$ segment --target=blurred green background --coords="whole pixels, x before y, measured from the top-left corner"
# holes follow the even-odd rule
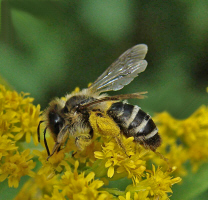
[[[29,92],[35,99],[35,104],[41,104],[42,110],[46,107],[49,101],[56,96],[60,97],[73,90],[77,85],[81,88],[87,87],[88,83],[93,81],[120,55],[129,48],[140,43],[146,43],[149,49],[146,59],[148,63],[147,70],[121,91],[109,94],[131,93],[141,91],[148,91],[148,98],[144,100],[131,100],[131,103],[140,105],[145,111],[151,114],[167,110],[173,116],[181,119],[190,116],[201,104],[207,104],[207,97],[206,88],[208,84],[208,61],[207,57],[208,47],[208,1],[203,0],[199,1],[178,0],[168,1],[159,0],[155,1],[145,0],[135,1],[114,1],[110,0],[100,1],[79,1],[1,1],[0,75],[5,80],[15,89],[19,92]],[[207,199],[208,193],[206,189],[208,186],[192,195],[183,195],[188,188],[183,185],[175,189],[172,199]],[[193,177],[197,177],[196,173]]]

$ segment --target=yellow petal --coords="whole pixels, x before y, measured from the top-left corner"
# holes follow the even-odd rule
[[[102,152],[98,151],[96,151],[94,152],[95,158],[102,159],[103,159],[103,155],[104,156]]]
[[[93,173],[92,171],[91,173],[89,173],[86,177],[87,182],[89,182],[94,179],[95,175],[94,171]]]
[[[30,143],[31,139],[31,135],[28,131],[26,134],[26,142],[29,143]]]
[[[112,166],[108,169],[107,176],[111,178],[114,174],[114,167]]]

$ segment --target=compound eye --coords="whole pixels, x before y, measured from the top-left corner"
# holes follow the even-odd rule
[[[64,122],[63,118],[58,115],[58,114],[54,112],[50,112],[49,115],[49,126],[53,134],[54,133],[56,135],[58,135],[63,126]]]
[[[63,109],[63,112],[66,113],[70,112],[69,111],[66,105],[65,106]]]

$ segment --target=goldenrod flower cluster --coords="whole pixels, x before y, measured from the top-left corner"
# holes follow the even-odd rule
[[[0,148],[0,157],[1,161],[0,166],[0,183],[8,178],[8,183],[9,187],[13,187],[17,188],[21,177],[27,175],[34,177],[36,172],[32,171],[36,164],[31,158],[33,157],[30,153],[30,149],[22,150],[20,149],[21,141],[25,141],[29,143],[32,135],[35,144],[37,144],[37,138],[35,132],[37,126],[39,121],[40,106],[35,107],[32,103],[34,98],[27,97],[28,94],[23,93],[19,94],[14,91],[10,91],[6,90],[4,86],[0,85]]]
[[[177,166],[176,172],[181,175],[186,175],[187,171],[184,164],[188,162],[191,162],[193,172],[195,172],[201,164],[208,161],[208,107],[203,105],[198,109],[188,118],[184,120],[178,120],[173,118],[169,113],[165,112],[155,115],[154,120],[157,122],[161,137],[163,138],[163,145],[157,150],[168,158],[171,165]],[[155,157],[154,159],[156,163],[161,163],[159,159]]]
[[[207,110],[206,106],[201,108],[187,120],[181,121],[176,120],[170,117],[169,113],[162,113],[155,116],[163,141],[163,145],[158,151],[170,160],[168,167],[166,162],[157,156],[152,152],[133,142],[133,137],[126,138],[121,135],[120,139],[125,149],[125,151],[110,134],[105,135],[98,130],[94,130],[95,134],[91,144],[82,151],[78,150],[74,142],[74,138],[70,135],[64,148],[54,155],[47,161],[47,153],[44,147],[40,151],[38,146],[32,153],[28,148],[22,149],[22,143],[29,142],[33,137],[33,143],[37,145],[37,127],[40,120],[40,106],[34,106],[32,103],[33,99],[22,93],[20,94],[6,90],[3,86],[0,86],[0,108],[1,112],[0,127],[0,156],[1,160],[0,167],[0,181],[4,181],[8,180],[9,187],[18,187],[19,183],[21,177],[27,175],[31,177],[24,185],[15,199],[46,200],[66,199],[85,200],[108,200],[112,199],[127,200],[137,200],[168,199],[171,195],[173,185],[181,181],[181,177],[173,177],[173,171],[178,171],[181,175],[186,170],[181,165],[189,159],[192,163],[195,170],[201,162],[207,161],[207,155],[205,143],[203,143],[204,135],[208,128],[204,120]],[[48,134],[47,141],[50,151],[51,151],[54,145],[53,139]],[[110,128],[104,125],[102,131],[110,132]],[[177,138],[185,142],[186,146],[178,142]],[[120,183],[126,183],[121,190]],[[158,165],[151,163],[152,158]],[[193,155],[193,148],[198,149]],[[42,139],[40,144],[45,147]],[[191,146],[194,140],[195,147]],[[34,170],[35,164],[39,166]],[[199,120],[194,125],[193,121]],[[75,93],[79,91],[77,87]],[[117,128],[112,127],[112,130]]]

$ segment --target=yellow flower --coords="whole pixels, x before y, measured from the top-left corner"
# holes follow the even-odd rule
[[[149,196],[148,198],[148,193],[150,192],[147,191],[141,191],[137,193],[135,191],[134,196],[134,200],[150,200]]]
[[[169,177],[170,172],[165,172],[161,171],[161,167],[156,170],[154,165],[153,164],[153,169],[148,171],[146,175],[146,179],[143,180],[136,185],[137,186],[129,185],[126,189],[126,190],[131,192],[132,193],[137,192],[138,197],[141,191],[144,196],[144,191],[148,191],[148,196],[146,192],[145,194],[146,196],[147,197],[155,199],[169,199],[167,195],[167,193],[172,193],[171,186],[181,181],[181,177],[173,178],[170,175]]]
[[[19,147],[15,146],[15,142],[10,139],[9,140],[7,135],[2,135],[4,136],[0,136],[0,142],[1,140],[0,145],[0,159],[1,161],[2,157],[5,157],[9,155],[10,153],[10,151],[17,150],[17,148]]]
[[[37,106],[37,107],[31,104],[28,104],[24,106],[24,110],[21,110],[21,112],[19,112],[19,116],[21,125],[21,129],[20,133],[16,134],[16,135],[15,139],[17,140],[21,139],[24,134],[25,136],[26,142],[29,143],[30,143],[31,139],[31,135],[32,136],[34,144],[36,145],[38,144],[37,135],[37,127],[40,120],[39,116],[40,114],[40,105]]]
[[[119,200],[132,200],[130,197],[131,193],[129,191],[128,193],[127,191],[126,196],[125,198],[121,196],[119,196]]]
[[[182,175],[186,175],[186,171],[184,165],[188,160],[191,161],[193,171],[196,171],[201,164],[208,161],[208,142],[207,144],[208,138],[208,106],[201,106],[198,110],[193,113],[190,117],[184,120],[180,120],[174,119],[171,115],[166,112],[161,113],[156,115],[154,118],[158,125],[159,130],[161,135],[163,139],[163,145],[157,150],[166,156],[169,160],[170,164],[176,166],[177,168],[176,172]],[[159,164],[161,162],[158,158],[154,158],[154,161]]]
[[[53,179],[48,180],[44,174],[43,175],[39,175],[37,173],[33,179],[29,179],[24,185],[21,190],[15,198],[15,200],[23,200],[21,199],[29,200],[33,200],[42,199],[44,195],[47,196],[46,194],[51,195],[51,193],[55,193],[55,194],[57,193],[53,191],[53,186],[56,184],[58,184],[58,180],[57,177],[51,178]],[[58,197],[57,199],[59,199]]]
[[[52,191],[52,196],[46,195],[43,196],[45,197],[41,200],[66,200],[66,199],[62,193],[61,194],[57,188],[54,188],[53,193]]]
[[[19,132],[21,129],[18,125],[17,127],[17,123],[20,122],[20,121],[17,116],[17,112],[10,110],[2,110],[0,114],[1,114],[0,125],[0,135],[6,135],[11,138],[14,138],[14,134],[15,132]]]
[[[105,141],[105,145],[102,147],[102,151],[96,151],[95,153],[95,157],[99,159],[103,159],[105,162],[105,167],[108,168],[107,175],[111,179],[115,174],[114,179],[119,179],[122,177],[128,176],[128,178],[132,178],[134,182],[139,180],[146,168],[146,161],[141,159],[143,158],[148,151],[141,147],[142,148],[137,147],[137,151],[135,153],[135,144],[133,141],[134,137],[130,137],[128,138],[122,137],[122,141],[129,155],[130,156],[127,156],[122,148],[112,139],[109,142]],[[115,173],[115,169],[116,171],[116,175]],[[100,168],[97,169],[100,170]]]
[[[19,94],[15,91],[11,91],[7,90],[6,89],[3,85],[0,85],[0,92],[1,110],[14,110],[16,111],[20,109],[20,107],[26,104],[33,102],[34,99],[32,98],[26,98],[24,97],[30,94],[26,93]]]
[[[188,119],[184,120],[180,123],[180,126],[178,131],[182,136],[182,140],[189,149],[188,151],[188,155],[190,159],[193,166],[192,170],[196,171],[201,164],[208,161],[208,150],[207,152],[208,146],[208,142],[207,144],[208,138],[208,107],[206,106],[201,106],[198,110],[193,113]]]
[[[76,161],[74,167],[74,171],[69,170],[64,173],[65,174],[61,177],[60,184],[56,187],[60,190],[62,190],[63,195],[66,196],[70,199],[87,199],[91,200],[95,199],[95,200],[99,199],[101,200],[108,199],[112,196],[106,192],[98,191],[98,189],[102,187],[104,185],[103,181],[98,180],[94,180],[95,174],[91,171],[86,177],[84,172],[78,173],[78,169],[79,163],[80,162]]]
[[[124,196],[119,196],[119,200],[150,200],[149,196],[148,198],[149,191],[141,191],[137,193],[135,191],[134,196],[132,196],[134,198],[131,198],[131,194],[130,192],[127,192],[124,198]]]
[[[54,177],[57,173],[61,173],[64,169],[69,170],[70,170],[70,166],[69,165],[64,158],[64,149],[56,153],[47,161],[47,157],[48,157],[47,153],[44,149],[44,151],[34,150],[33,153],[37,156],[38,156],[39,161],[42,163],[42,167],[39,170],[37,174],[39,175],[43,175],[44,174],[47,178],[48,180]],[[52,150],[52,148],[54,143],[52,138],[50,137],[51,138],[47,138],[47,142],[49,147],[50,150],[50,146]]]
[[[10,155],[6,157],[4,162],[0,167],[0,182],[4,181],[7,177],[8,179],[8,181],[9,187],[13,187],[17,188],[19,184],[20,178],[25,175],[33,176],[36,174],[31,170],[35,167],[36,163],[35,163],[31,160],[32,156],[28,154],[30,154],[30,150],[28,149],[19,154],[19,152],[18,152],[14,155]]]
[[[36,164],[31,159],[33,156],[30,155],[30,150],[28,149],[21,152],[20,144],[19,140],[26,134],[26,136],[28,143],[32,134],[34,140],[33,140],[36,145],[37,141],[36,130],[39,122],[40,106],[35,107],[32,103],[34,99],[26,96],[29,95],[24,93],[19,94],[15,91],[6,90],[4,86],[0,85],[0,112],[1,116],[0,121],[0,160],[1,158],[0,167],[0,180],[1,182],[8,178],[9,187],[18,187],[19,183],[21,177],[26,175],[33,176],[36,174],[32,171]],[[23,139],[20,141],[24,141]]]
[[[0,85],[0,112],[1,116],[0,123],[0,135],[4,134],[16,140],[20,140],[25,134],[26,138],[26,142],[29,143],[31,139],[31,135],[33,137],[33,141],[37,146],[37,137],[36,132],[38,124],[40,120],[39,116],[40,114],[40,106],[39,104],[36,108],[32,103],[34,99],[29,97],[27,97],[28,93],[23,93],[19,94],[15,91],[12,91],[6,90],[4,86]]]

